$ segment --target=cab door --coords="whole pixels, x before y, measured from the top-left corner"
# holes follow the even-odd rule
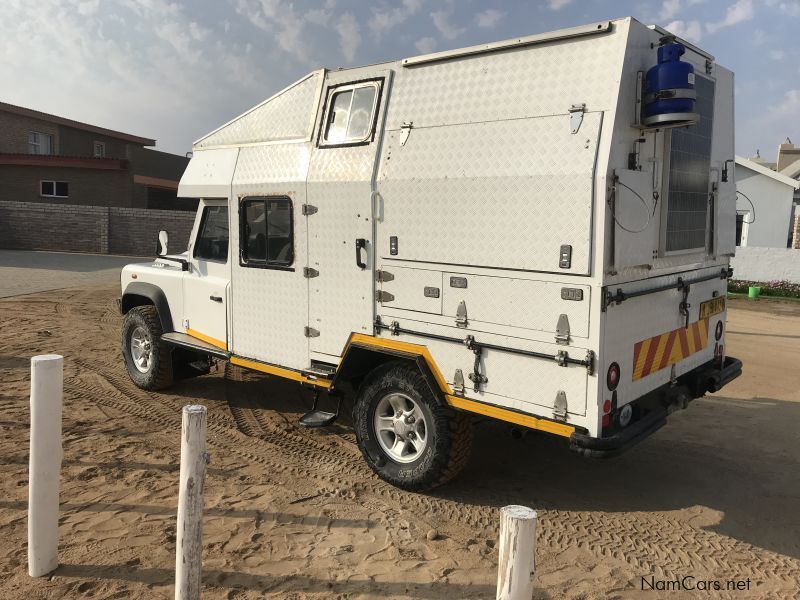
[[[189,270],[184,274],[183,285],[184,304],[183,327],[187,334],[226,350],[229,346],[228,331],[228,313],[230,277],[229,250],[229,221],[227,200],[211,200],[205,199],[200,201],[198,212],[198,219],[188,251]]]

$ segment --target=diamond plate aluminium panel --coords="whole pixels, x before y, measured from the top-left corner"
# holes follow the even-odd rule
[[[310,143],[242,147],[234,175],[230,225],[230,238],[232,242],[231,325],[233,332],[233,352],[242,356],[297,369],[307,368],[309,363],[308,341],[304,334],[304,328],[308,323],[308,282],[303,275],[303,268],[307,263],[306,217],[302,215],[302,205],[306,200],[305,183],[311,150]],[[294,235],[294,271],[244,267],[239,264],[239,200],[242,196],[267,195],[289,196],[293,203]]]
[[[387,130],[398,130],[404,122],[413,121],[415,128],[560,114],[566,114],[572,103],[585,103],[589,111],[614,110],[619,88],[619,68],[623,60],[626,44],[626,30],[615,23],[609,33],[530,46],[398,69],[395,89],[387,120]]]
[[[323,71],[315,71],[287,88],[194,143],[194,148],[201,148],[228,145],[291,140],[309,140],[318,101],[320,86],[323,76]]]
[[[464,302],[467,310],[468,326],[469,331],[491,331],[503,333],[496,329],[497,325],[516,330],[514,334],[524,338],[529,334],[518,330],[534,330],[555,334],[560,314],[568,317],[571,338],[588,338],[591,291],[589,286],[490,276],[468,276],[461,273],[445,272],[443,276],[443,307],[442,314],[455,319],[460,302]],[[580,290],[583,300],[568,300],[561,297],[564,288]],[[449,281],[454,277],[466,280],[466,287],[461,288],[452,286]]]
[[[399,132],[389,132],[381,163],[378,186],[381,218],[378,224],[377,247],[381,257],[450,264],[588,275],[591,252],[592,218],[595,161],[602,120],[602,113],[586,113],[578,134],[571,135],[567,115],[430,128],[412,129],[405,145],[401,145]],[[572,245],[571,269],[559,269],[560,245]],[[389,239],[392,235],[398,237],[398,254],[389,256]]]
[[[468,376],[473,370],[474,354],[466,345],[407,335],[402,335],[393,339],[426,346],[448,384],[452,387],[456,368],[462,370],[466,387],[464,397],[521,410],[527,413],[552,418],[552,411],[557,392],[563,390],[567,393],[568,412],[573,415],[585,415],[586,411],[588,372],[584,366],[576,365],[560,366],[553,361],[493,350],[484,350],[480,362],[480,372],[488,377],[488,383],[482,384],[476,393]],[[555,355],[558,351],[567,350],[572,358],[584,358],[587,350],[539,342],[525,341],[507,336],[480,334],[475,336],[479,341],[505,346],[516,347]],[[397,319],[401,326],[412,330],[434,332],[462,339],[466,334],[463,329],[433,327],[422,321],[416,321],[410,318]]]

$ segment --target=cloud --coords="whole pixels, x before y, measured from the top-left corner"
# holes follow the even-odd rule
[[[548,4],[551,10],[557,11],[564,7],[572,2],[572,0],[548,0]]]
[[[665,29],[679,37],[691,42],[699,42],[702,36],[702,27],[699,21],[695,20],[687,22],[680,20],[675,20],[665,26]]]
[[[373,36],[376,40],[380,40],[382,36],[406,21],[415,13],[419,10],[423,3],[423,0],[404,0],[400,6],[392,8],[372,8],[372,16],[369,22],[369,28]]]
[[[436,40],[432,37],[424,37],[415,41],[415,46],[418,51],[422,54],[428,54],[433,52],[436,50],[437,46]]]
[[[777,61],[782,61],[787,57],[787,53],[783,50],[778,49],[776,50],[772,50],[768,53],[771,59]]]
[[[706,30],[710,33],[714,33],[719,30],[728,27],[753,19],[755,12],[752,0],[739,0],[732,5],[728,7],[725,17],[720,22],[710,23],[706,24]]]
[[[340,47],[347,62],[352,62],[356,52],[361,42],[360,28],[357,19],[350,13],[345,13],[339,19],[336,28],[338,34]]]
[[[466,28],[456,26],[456,25],[451,22],[452,10],[448,10],[446,11],[437,11],[430,13],[430,15],[436,28],[445,39],[452,40],[465,33]]]
[[[681,12],[682,4],[681,0],[665,0],[659,13],[658,20],[662,22],[672,19]]]
[[[785,92],[784,96],[779,103],[769,108],[768,113],[774,117],[785,117],[789,116],[795,118],[800,112],[800,89],[794,89]]]
[[[478,27],[483,28],[494,28],[506,16],[505,12],[495,9],[488,9],[475,15],[475,22]]]

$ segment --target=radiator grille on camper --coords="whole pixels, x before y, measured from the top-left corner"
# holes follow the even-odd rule
[[[704,248],[706,244],[707,213],[709,192],[710,162],[712,138],[715,83],[707,78],[696,75],[696,109],[700,116],[700,121],[696,125],[672,130],[672,137],[669,164],[669,178],[666,237],[666,251],[670,252]]]

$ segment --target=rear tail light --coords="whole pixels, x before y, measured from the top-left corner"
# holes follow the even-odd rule
[[[723,332],[723,323],[720,319],[717,323],[715,331],[715,340],[718,341],[721,339]]]
[[[608,414],[611,412],[612,408],[612,404],[611,400],[605,400],[604,404],[603,405],[603,412],[604,414]]]
[[[610,391],[614,391],[617,387],[620,379],[620,368],[617,362],[613,362],[609,367],[607,374],[607,386]]]

